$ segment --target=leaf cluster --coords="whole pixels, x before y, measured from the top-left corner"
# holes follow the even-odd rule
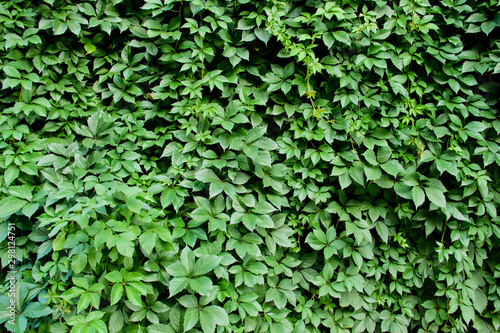
[[[500,133],[499,104],[500,42],[493,37],[500,29],[499,1],[361,0],[346,1],[150,0],[17,0],[0,2],[0,201],[1,323],[12,332],[165,332],[462,332],[494,332],[500,330],[500,216]],[[15,323],[8,317],[12,298],[15,302]],[[16,295],[9,295],[12,273],[16,281]]]

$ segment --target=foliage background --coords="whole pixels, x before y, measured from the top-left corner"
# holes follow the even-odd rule
[[[3,293],[0,321],[12,332],[390,332],[497,332],[500,326],[500,222],[497,209],[500,201],[499,104],[500,42],[492,37],[500,31],[499,1],[431,0],[369,1],[282,1],[58,0],[30,1],[0,1],[1,155],[0,233]],[[16,324],[7,323],[9,242],[15,238],[17,288]],[[7,221],[16,225],[15,236],[9,233]]]

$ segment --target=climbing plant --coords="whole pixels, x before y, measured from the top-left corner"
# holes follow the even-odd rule
[[[150,332],[312,332],[495,332],[500,330],[500,191],[500,42],[495,37],[500,30],[499,2],[455,0],[226,1],[222,0],[5,0],[0,2],[0,169],[0,323],[11,332]]]

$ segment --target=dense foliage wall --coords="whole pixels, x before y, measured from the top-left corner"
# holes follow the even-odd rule
[[[500,327],[499,110],[500,42],[492,37],[500,32],[498,0],[303,1],[125,0],[0,1],[0,136],[0,193],[1,321],[12,332],[363,332],[496,332]]]

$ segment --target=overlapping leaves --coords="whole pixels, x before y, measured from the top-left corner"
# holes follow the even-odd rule
[[[31,1],[0,1],[1,156],[0,251],[4,277],[14,256],[18,290],[15,325],[7,321],[8,296],[1,296],[4,327],[15,332],[129,332],[248,331],[263,332],[399,332],[414,331],[441,332],[497,331],[500,327],[499,261],[499,100],[500,44],[493,37],[499,28],[498,2],[430,1],[246,1],[94,0],[89,2],[57,0]]]

